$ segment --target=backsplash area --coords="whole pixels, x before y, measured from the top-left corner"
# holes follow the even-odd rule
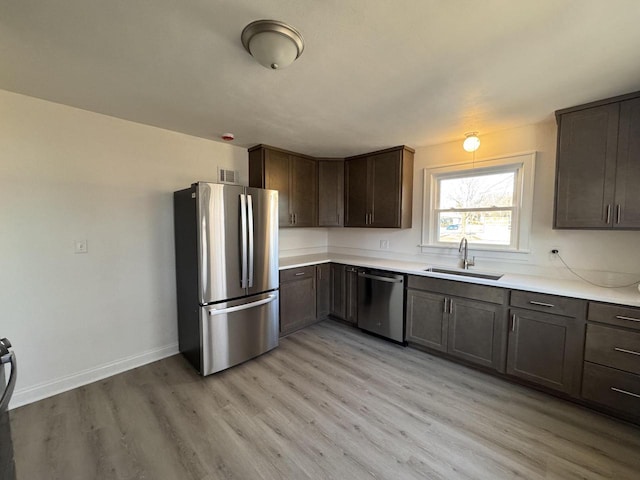
[[[558,249],[563,259],[578,273],[595,282],[618,285],[640,280],[640,253],[636,250],[640,242],[640,231],[557,230],[552,227],[555,170],[556,122],[550,121],[482,136],[482,145],[476,154],[476,160],[530,151],[536,151],[536,164],[533,214],[529,252],[507,254],[474,249],[473,243],[469,242],[469,255],[477,257],[474,269],[480,270],[553,276],[557,278],[575,278],[557,257],[550,254],[551,249]],[[420,249],[423,218],[423,170],[430,167],[472,161],[458,141],[449,143],[418,148],[415,155],[413,211],[413,226],[409,229],[338,228],[318,229],[280,229],[280,250],[282,258],[299,254],[325,252],[412,261],[437,265],[456,266],[460,258],[456,248],[441,250]]]

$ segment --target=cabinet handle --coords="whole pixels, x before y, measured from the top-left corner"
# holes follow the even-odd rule
[[[607,205],[606,210],[606,224],[608,224],[610,223],[611,205]]]
[[[617,347],[614,347],[614,351],[630,354],[640,356],[640,352],[629,350]]]
[[[294,225],[297,224],[297,213],[294,213],[293,216],[293,221]]]
[[[625,320],[629,321],[640,322],[640,319],[625,316],[617,315],[616,316],[615,318],[621,320]]]
[[[640,398],[640,394],[638,394],[614,387],[610,387],[611,390],[616,392],[631,396],[638,398]]]
[[[305,272],[298,272],[300,273],[296,273],[295,276],[301,276],[305,274]]]
[[[444,301],[444,308],[443,313],[447,314],[447,300],[448,300],[445,296]]]
[[[621,215],[621,206],[622,205],[618,204],[616,206],[616,224],[618,224],[620,223]]]
[[[534,301],[532,301],[528,302],[533,305],[548,307],[553,308],[551,307],[555,307],[555,305],[547,303],[540,302]]]
[[[511,321],[511,331],[514,332],[515,332],[516,320],[516,314],[512,314]]]

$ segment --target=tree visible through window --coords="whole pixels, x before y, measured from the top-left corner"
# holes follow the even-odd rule
[[[424,203],[422,242],[423,252],[427,253],[429,248],[454,249],[464,236],[475,249],[520,253],[528,251],[533,209],[533,193],[536,152],[524,152],[508,156],[477,160],[472,164],[467,163],[437,166],[424,169]]]
[[[515,188],[516,170],[505,172],[449,177],[441,177],[437,179],[438,204],[435,210],[438,229],[437,242],[459,242],[464,236],[471,242],[493,245],[512,245],[512,224],[516,207]]]

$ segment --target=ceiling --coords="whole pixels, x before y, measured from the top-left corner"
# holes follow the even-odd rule
[[[550,119],[557,109],[640,89],[640,64],[638,60],[640,5],[639,0],[401,0],[391,1],[353,0],[56,0],[0,0],[0,88],[129,120],[215,140],[224,132],[233,132],[240,147],[263,143],[317,156],[343,156],[401,144],[415,147],[462,139],[467,131],[491,132]],[[305,53],[288,69],[272,71],[260,66],[241,46],[240,31],[252,20],[270,18],[289,22],[305,37]]]

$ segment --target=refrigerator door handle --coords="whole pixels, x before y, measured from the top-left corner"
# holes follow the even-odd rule
[[[241,206],[240,210],[241,216],[241,283],[241,288],[247,288],[247,219],[246,196],[245,194],[240,194],[240,200]]]
[[[248,287],[253,287],[254,265],[254,221],[253,208],[252,195],[247,195],[248,223]]]
[[[253,302],[232,307],[216,309],[212,309],[207,313],[211,316],[230,313],[243,310],[252,308],[272,302],[276,299],[276,295],[271,294],[267,298],[257,301]]]
[[[17,376],[17,364],[15,354],[13,351],[8,351],[8,353],[2,355],[1,359],[0,368],[4,368],[4,363],[11,363],[11,370],[9,379],[4,392],[0,397],[0,413],[4,412],[8,409],[8,405],[13,393],[16,382]]]

